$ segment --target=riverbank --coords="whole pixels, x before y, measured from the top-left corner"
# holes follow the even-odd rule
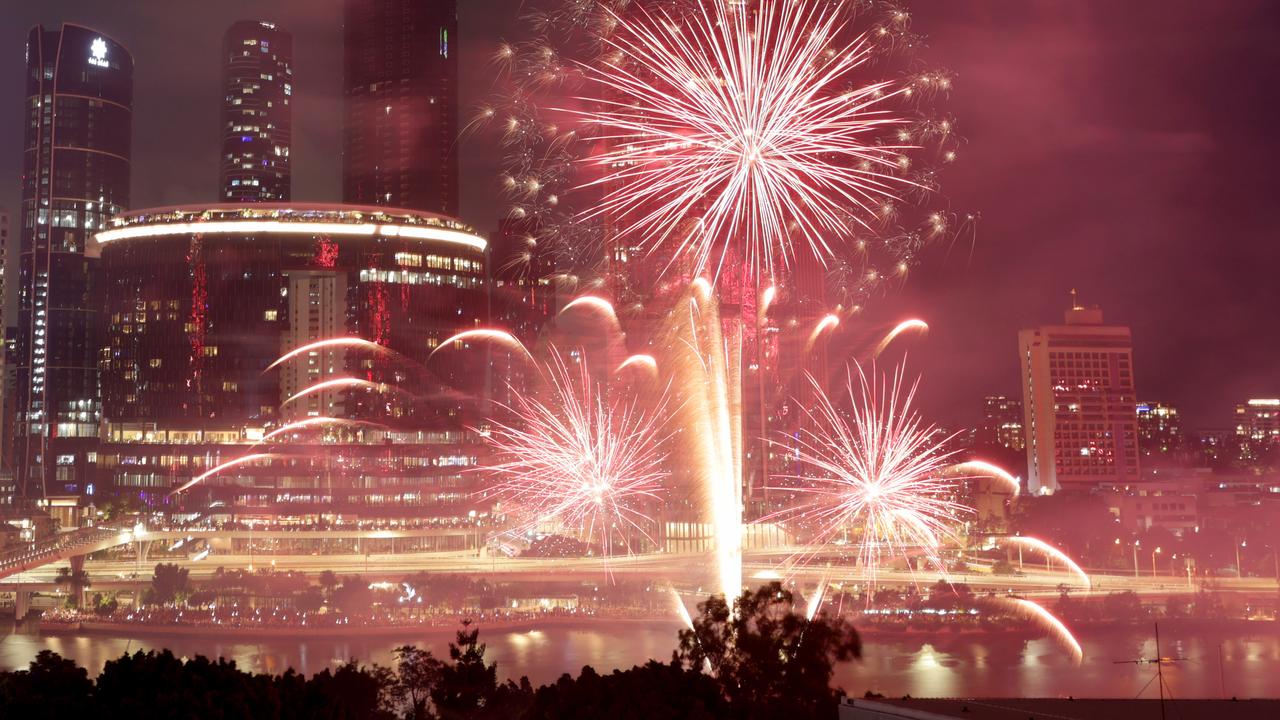
[[[450,637],[463,627],[464,619],[481,632],[525,632],[552,627],[568,629],[594,627],[604,623],[612,625],[679,625],[672,617],[626,617],[582,615],[550,615],[509,620],[459,617],[455,623],[412,623],[387,625],[296,626],[133,623],[104,621],[84,621],[66,622],[40,620],[37,631],[42,635],[61,636],[99,635],[114,637],[124,635],[209,638],[243,641],[259,638],[314,638],[321,639],[402,637],[406,635],[438,635]]]

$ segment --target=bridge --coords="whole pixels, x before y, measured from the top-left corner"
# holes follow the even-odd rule
[[[248,569],[271,567],[314,577],[325,571],[375,580],[396,580],[418,572],[467,574],[506,580],[546,581],[606,578],[669,581],[692,588],[711,587],[713,574],[708,553],[650,553],[609,558],[514,558],[486,552],[479,541],[484,528],[334,529],[269,530],[164,528],[155,530],[102,527],[72,531],[0,556],[0,592],[14,593],[16,611],[24,616],[32,593],[50,593],[61,589],[56,580],[56,567],[67,561],[73,570],[88,570],[93,588],[138,591],[150,584],[151,569],[143,567],[151,544],[203,541],[220,549],[210,559],[182,557],[163,560],[187,568],[193,580],[214,576],[217,568]],[[1014,592],[1027,595],[1056,596],[1062,586],[1080,594],[1128,590],[1154,596],[1185,593],[1195,589],[1192,579],[1181,575],[1143,576],[1091,573],[1092,591],[1086,589],[1076,574],[1027,564],[1020,575],[996,575],[980,565],[970,564],[970,571],[949,573],[946,580],[969,585],[977,591]],[[845,559],[835,554],[800,567],[786,568],[797,548],[745,551],[743,576],[748,584],[783,578],[807,585],[852,578]],[[877,580],[888,586],[928,585],[945,578],[939,573],[919,570],[880,569]],[[1215,578],[1212,583],[1224,590],[1274,594],[1278,582],[1270,578]],[[86,561],[86,555],[124,545],[135,545],[136,557],[131,560],[111,559]],[[431,545],[430,539],[453,538],[444,545],[455,545],[460,532],[468,533],[469,548],[427,551],[411,550]],[[282,552],[254,550],[255,544],[281,545]],[[332,552],[335,541],[347,552]],[[330,550],[307,552],[307,547]]]

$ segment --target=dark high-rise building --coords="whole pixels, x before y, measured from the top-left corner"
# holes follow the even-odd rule
[[[1178,410],[1170,405],[1157,402],[1138,402],[1136,406],[1136,411],[1138,434],[1138,444],[1144,458],[1149,458],[1176,453],[1184,448],[1185,442]]]
[[[988,447],[1003,447],[1011,450],[1020,451],[1024,449],[1025,442],[1024,433],[1024,413],[1021,400],[1001,395],[985,396],[983,403],[983,419],[975,439],[977,445]]]
[[[344,0],[343,198],[345,202],[399,207],[457,215],[458,202],[457,109],[457,23],[456,0]]]
[[[19,287],[14,349],[13,462],[18,490],[29,495],[93,494],[89,473],[95,461],[101,412],[98,377],[98,324],[102,293],[92,235],[129,202],[133,58],[123,46],[96,30],[66,23],[54,31],[37,25],[30,31],[26,51],[25,128],[19,251],[14,259]]]
[[[292,98],[292,36],[272,23],[257,21],[240,21],[230,27],[223,39],[223,95],[221,131],[222,143],[220,197],[223,202],[287,202],[291,196],[291,178],[290,169]]]

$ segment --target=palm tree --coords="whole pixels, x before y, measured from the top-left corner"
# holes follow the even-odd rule
[[[324,570],[319,577],[319,584],[325,591],[325,597],[327,601],[331,600],[333,591],[339,583],[337,576],[332,570]]]
[[[69,599],[73,607],[80,607],[84,592],[91,586],[89,574],[83,569],[73,570],[69,567],[59,568],[55,581],[56,585],[68,587],[70,594]]]

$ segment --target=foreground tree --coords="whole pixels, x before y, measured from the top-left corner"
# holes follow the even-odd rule
[[[457,633],[455,643],[451,643],[449,649],[451,662],[442,665],[438,682],[431,691],[431,697],[439,717],[445,720],[503,720],[521,717],[524,706],[528,703],[533,690],[525,677],[518,686],[509,681],[501,686],[497,683],[497,663],[485,663],[486,646],[478,642],[478,629],[469,629],[469,624],[464,622],[464,629]]]
[[[861,657],[861,640],[848,620],[820,615],[809,621],[795,603],[793,594],[775,582],[744,593],[734,601],[733,613],[723,598],[715,595],[699,605],[700,612],[691,629],[680,631],[677,657],[687,670],[705,670],[717,680],[735,714],[748,718],[833,718],[843,691],[830,687],[835,664]]]
[[[155,567],[150,590],[149,601],[154,604],[167,604],[184,601],[190,592],[189,570],[175,564],[159,563]]]
[[[443,665],[430,651],[422,650],[414,646],[401,646],[394,650],[397,660],[395,683],[388,689],[394,704],[403,708],[405,720],[418,720],[434,717],[428,706],[433,691],[440,682]]]
[[[23,718],[27,720],[36,720],[87,717],[92,706],[90,702],[93,686],[86,670],[48,650],[42,650],[30,663],[28,669],[11,672],[0,672],[0,717]]]
[[[685,668],[677,661],[665,664],[652,660],[644,665],[602,676],[589,666],[583,668],[577,679],[565,674],[556,683],[538,688],[531,706],[524,715],[525,720],[593,720],[600,717],[615,720],[642,720],[650,718],[661,718],[673,720],[705,720],[734,717],[716,679],[700,671]]]

